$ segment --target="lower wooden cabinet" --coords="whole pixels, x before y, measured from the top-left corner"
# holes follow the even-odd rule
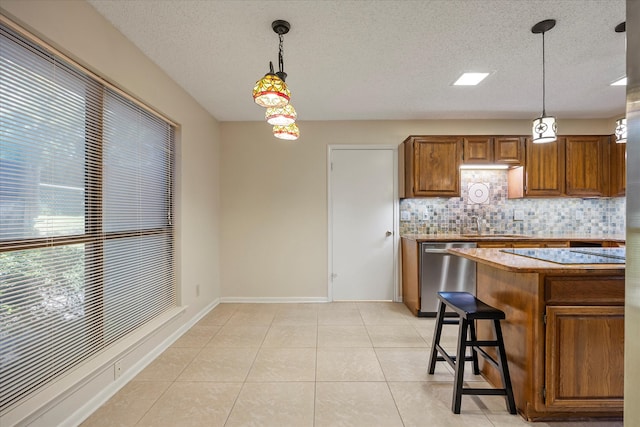
[[[598,410],[621,409],[623,404],[624,386],[624,306],[548,306],[546,310],[546,330],[545,403],[549,410]]]

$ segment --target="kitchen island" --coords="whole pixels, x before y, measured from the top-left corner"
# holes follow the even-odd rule
[[[477,295],[479,299],[505,312],[506,319],[503,323],[504,339],[517,408],[520,414],[529,421],[549,419],[622,418],[623,410],[624,358],[624,296],[625,278],[624,249],[611,249],[611,254],[618,254],[617,258],[598,258],[597,251],[608,251],[602,247],[594,251],[577,249],[502,249],[479,248],[475,249],[449,249],[451,253],[477,262]],[[501,385],[498,373],[486,362],[481,371],[489,382],[497,386]],[[490,339],[490,329],[478,324],[478,339]],[[571,263],[573,255],[576,263]]]

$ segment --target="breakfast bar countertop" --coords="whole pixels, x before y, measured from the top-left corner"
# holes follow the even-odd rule
[[[523,273],[527,272],[546,273],[572,273],[593,271],[606,272],[604,271],[619,272],[625,270],[625,263],[597,264],[562,264],[533,258],[506,252],[502,249],[492,248],[451,248],[448,252],[465,258],[503,270]],[[571,248],[547,248],[546,251],[571,251]],[[572,248],[576,250],[580,248]]]
[[[442,234],[402,234],[400,237],[420,242],[431,241],[519,241],[523,240],[542,241],[559,241],[592,242],[605,241],[625,244],[625,236],[616,234],[600,235],[570,234],[572,233],[560,234],[492,234],[486,233],[482,234],[468,233],[444,233]]]

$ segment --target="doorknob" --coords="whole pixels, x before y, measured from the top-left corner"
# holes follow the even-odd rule
[[[390,231],[386,231],[385,235],[388,237],[392,235],[393,233]]]

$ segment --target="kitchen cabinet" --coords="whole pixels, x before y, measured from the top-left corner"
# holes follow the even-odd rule
[[[493,138],[484,136],[468,136],[463,138],[463,164],[488,164],[493,163]]]
[[[601,411],[622,409],[624,386],[624,277],[604,277],[598,279],[583,275],[583,277],[546,277],[545,282],[545,292],[547,303],[545,321],[546,348],[545,361],[545,407],[552,411],[571,411],[584,410]]]
[[[402,268],[402,298],[403,302],[415,316],[420,310],[420,292],[419,269],[419,243],[414,239],[401,238]]]
[[[493,144],[494,162],[498,164],[506,164],[510,166],[518,166],[523,164],[524,154],[524,145],[525,137],[520,137],[514,136],[512,137],[506,136],[494,137]]]
[[[567,136],[565,140],[566,166],[565,186],[566,196],[590,197],[598,196],[603,197],[609,195],[609,136]]]
[[[621,166],[624,155],[616,151],[612,153],[610,136],[571,136],[559,137],[554,143],[534,144],[529,137],[525,140],[525,166],[512,169],[508,172],[508,198],[535,197],[606,197],[614,193],[624,193],[624,177]],[[616,165],[611,164],[615,161]]]
[[[610,185],[609,196],[624,196],[626,191],[626,144],[620,144],[615,142],[614,138],[611,138],[612,140],[610,144]]]
[[[487,164],[503,164],[511,166],[518,166],[522,164],[523,158],[524,137],[514,136],[465,136],[463,139],[463,164],[476,164],[480,165]]]
[[[530,138],[526,138],[525,182],[524,191],[524,195],[528,197],[540,197],[561,196],[564,194],[565,174],[565,138],[560,137],[555,141],[550,143],[538,144],[534,144]]]
[[[460,176],[459,169],[462,158],[462,137],[452,136],[410,136],[402,143],[404,176],[401,197],[456,197],[460,195]]]

